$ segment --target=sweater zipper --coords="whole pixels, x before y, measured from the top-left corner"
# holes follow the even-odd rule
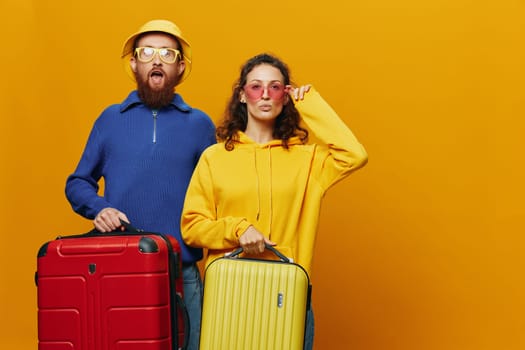
[[[157,121],[158,111],[156,110],[152,110],[153,120],[153,137],[152,139],[153,143],[156,143],[157,139],[156,131],[157,125]]]

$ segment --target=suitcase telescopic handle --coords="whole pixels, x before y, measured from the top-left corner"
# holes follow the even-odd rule
[[[289,258],[284,255],[274,247],[266,243],[265,244],[265,249],[269,250],[275,254],[281,261],[286,263],[290,263],[290,258]],[[239,247],[229,254],[228,257],[233,258],[238,256],[244,251],[242,247]]]

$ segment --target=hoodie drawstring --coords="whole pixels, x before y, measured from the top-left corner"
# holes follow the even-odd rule
[[[273,195],[272,160],[272,156],[271,147],[265,147],[268,153],[268,164],[261,164],[258,168],[258,161],[263,160],[257,158],[257,152],[259,149],[255,146],[254,153],[254,162],[256,178],[257,202],[257,211],[256,220],[259,221],[261,212],[261,196],[262,198],[261,190],[261,186],[260,171],[268,171],[269,178],[268,181],[269,181],[267,190],[270,192],[268,194],[269,200],[268,227],[267,226],[268,238],[270,238],[271,234],[272,219],[273,213]]]
[[[269,182],[270,190],[269,188],[270,194],[270,207],[269,220],[268,235],[268,239],[270,239],[271,241],[271,236],[272,232],[271,232],[273,213],[273,178],[272,173],[273,175],[272,162],[272,155],[271,148],[273,147],[267,147],[269,155],[268,157],[270,174]]]
[[[261,205],[260,200],[261,202],[260,196],[261,198],[260,191],[260,184],[259,173],[257,167],[257,148],[255,148],[254,151],[254,165],[256,177],[256,181],[257,199],[257,211],[256,220],[259,221],[260,213],[260,209]]]

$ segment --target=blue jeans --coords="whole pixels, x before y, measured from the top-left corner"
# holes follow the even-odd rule
[[[182,270],[184,283],[184,294],[183,298],[189,315],[190,327],[190,332],[187,350],[198,350],[199,348],[200,329],[201,321],[201,316],[203,293],[203,285],[199,270],[196,264],[192,264],[190,265],[184,265]]]
[[[312,307],[310,306],[311,307],[307,310],[306,319],[305,333],[304,350],[312,350],[313,348],[314,334],[314,317]]]

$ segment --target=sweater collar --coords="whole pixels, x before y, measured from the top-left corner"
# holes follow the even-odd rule
[[[120,105],[120,112],[122,113],[136,106],[141,105],[145,105],[139,97],[137,90],[133,90],[127,97]],[[192,109],[182,98],[179,94],[175,93],[174,97],[172,101],[169,106],[177,109],[183,112],[188,112]]]

